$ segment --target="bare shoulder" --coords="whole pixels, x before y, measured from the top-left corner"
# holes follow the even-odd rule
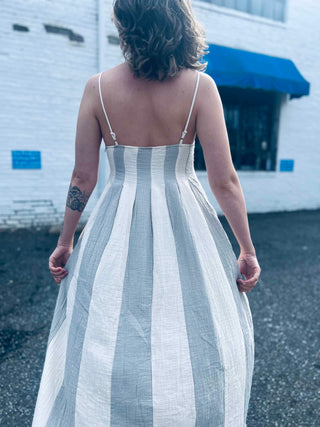
[[[212,93],[213,92],[217,90],[217,86],[213,78],[208,74],[204,72],[200,72],[199,91],[200,91],[204,94],[208,91]]]
[[[98,94],[99,78],[100,73],[97,73],[89,77],[85,83],[83,92],[82,97],[81,104],[84,109],[91,112],[92,115],[96,116],[98,107],[97,100],[99,98]]]
[[[203,112],[208,109],[212,110],[221,109],[221,99],[219,91],[215,81],[209,74],[202,72],[201,73],[199,85],[199,95],[198,104],[199,110],[197,111]]]
[[[85,85],[85,90],[86,90],[88,94],[95,92],[98,86],[99,78],[100,73],[97,73],[88,78]]]
[[[111,81],[113,77],[115,77],[120,74],[118,73],[122,71],[123,71],[125,67],[123,63],[120,64],[110,69],[103,70],[100,72],[95,74],[88,78],[86,85],[87,86],[89,90],[93,90],[93,91],[97,88],[99,81],[100,73],[101,75],[101,82],[103,81],[102,85],[103,84],[107,84],[106,83]]]

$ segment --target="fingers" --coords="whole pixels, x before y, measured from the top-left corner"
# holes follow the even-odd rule
[[[260,271],[258,270],[257,270],[254,275],[250,278],[246,280],[244,280],[240,278],[237,279],[238,289],[239,287],[240,292],[249,292],[257,283],[260,275]]]
[[[65,255],[66,249],[64,248],[59,248],[57,247],[54,252],[53,252],[49,258],[49,269],[55,281],[59,284],[64,277],[68,274],[68,272],[65,268],[61,267],[65,265],[64,261],[66,257]]]
[[[66,270],[64,268],[60,267],[49,267],[49,269],[52,273],[56,274],[60,274],[64,272],[66,272]]]
[[[253,286],[257,283],[258,279],[258,274],[256,274],[251,278],[246,280],[240,279],[237,280],[239,283],[245,286]]]
[[[49,269],[54,279],[57,283],[61,283],[61,281],[68,273],[66,270],[61,267],[52,267],[52,265]]]
[[[238,261],[241,274],[245,276],[245,281],[240,276],[237,281],[238,288],[240,292],[248,292],[257,284],[261,271],[261,269],[259,265],[255,255],[248,254],[244,255],[242,254]]]
[[[238,284],[238,288],[240,292],[249,292],[256,284],[257,283],[253,284],[248,284],[236,283]]]
[[[249,292],[255,285],[250,286],[248,285],[244,285],[238,284],[238,288],[240,292]]]
[[[51,256],[49,259],[49,270],[51,268],[55,268],[55,263],[54,265],[53,259]]]
[[[54,277],[56,277],[60,278],[65,276],[68,272],[64,269],[61,267],[52,267],[49,269],[51,273]]]
[[[54,275],[54,279],[59,285],[61,282],[61,280],[68,274],[65,275],[61,277],[55,277]]]

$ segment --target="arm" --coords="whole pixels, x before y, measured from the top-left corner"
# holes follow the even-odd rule
[[[96,184],[98,176],[100,146],[102,137],[100,127],[94,109],[97,92],[97,75],[94,75],[87,81],[81,101],[78,115],[77,124],[75,146],[75,161],[70,183],[67,196],[63,227],[58,240],[58,246],[73,246],[74,233],[82,213]]]
[[[199,88],[199,105],[197,113],[197,134],[203,150],[208,177],[210,187],[226,217],[239,244],[241,251],[241,255],[250,254],[255,255],[255,249],[251,239],[244,197],[237,173],[233,165],[221,99],[216,85],[213,79],[207,74],[203,74]]]

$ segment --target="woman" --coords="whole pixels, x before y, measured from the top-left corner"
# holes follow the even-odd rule
[[[195,21],[189,0],[115,0],[112,17],[118,30],[125,62],[90,78],[86,85],[80,107],[77,126],[75,163],[67,199],[63,228],[56,248],[49,260],[50,271],[60,287],[48,340],[46,356],[32,426],[200,426],[245,426],[254,364],[254,344],[251,312],[246,294],[255,286],[261,271],[250,236],[244,199],[236,172],[232,163],[220,96],[212,78],[200,71],[206,67],[201,61],[205,46],[203,28]],[[231,244],[194,171],[193,158],[196,132],[203,148],[210,186],[229,222],[241,248],[239,262],[235,256]],[[101,137],[105,141],[110,170],[108,182],[74,248],[73,238],[77,223],[97,181]]]

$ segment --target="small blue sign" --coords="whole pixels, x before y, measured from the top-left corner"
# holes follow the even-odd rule
[[[39,151],[28,151],[12,150],[12,168],[15,169],[41,169],[41,152]]]
[[[294,160],[292,159],[281,159],[280,162],[280,171],[283,172],[292,172],[294,168]]]

